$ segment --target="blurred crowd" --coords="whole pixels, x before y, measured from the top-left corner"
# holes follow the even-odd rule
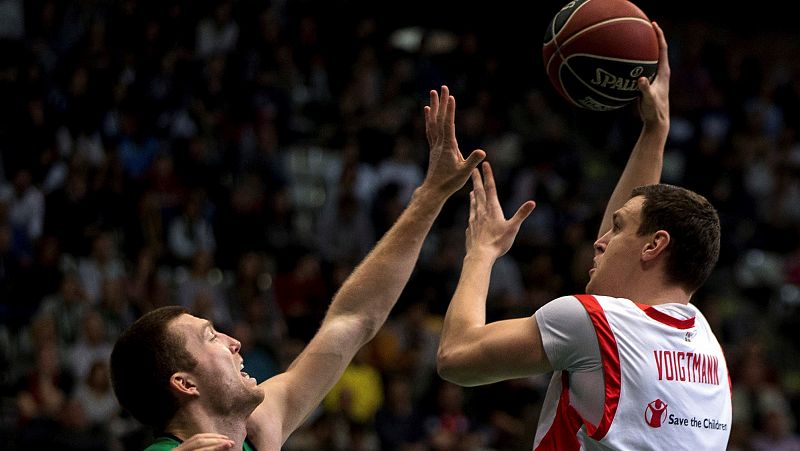
[[[539,203],[511,250],[495,267],[488,301],[488,320],[529,315],[552,298],[583,291],[604,204],[638,135],[640,124],[635,105],[608,114],[578,111],[556,95],[543,73],[540,49],[544,28],[560,3],[522,28],[510,29],[490,14],[473,29],[420,9],[417,23],[406,20],[401,6],[382,10],[361,1],[142,0],[0,0],[0,449],[139,450],[153,435],[119,408],[110,386],[107,361],[116,336],[140,315],[161,305],[180,304],[241,341],[246,371],[260,381],[284,370],[314,333],[335,290],[400,213],[424,175],[427,156],[422,110],[430,91],[446,83],[458,100],[457,133],[462,150],[486,149],[507,213],[531,197]],[[800,60],[800,39],[790,31],[739,29],[666,15],[657,18],[668,37],[672,67],[672,126],[665,156],[664,181],[697,190],[718,207],[723,227],[722,255],[713,277],[694,298],[724,344],[733,382],[734,421],[730,450],[800,450],[800,187]],[[530,449],[548,376],[465,389],[440,380],[434,368],[442,317],[459,276],[468,208],[468,186],[449,201],[426,241],[417,268],[386,326],[358,355],[324,403],[286,443],[285,450],[517,451]]]

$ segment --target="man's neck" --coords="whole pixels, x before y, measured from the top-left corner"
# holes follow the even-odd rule
[[[688,293],[682,288],[673,284],[672,285],[662,284],[657,286],[655,282],[648,286],[641,286],[639,290],[631,289],[632,295],[630,299],[641,304],[653,306],[669,303],[689,304],[692,295]],[[654,285],[659,287],[653,290]]]

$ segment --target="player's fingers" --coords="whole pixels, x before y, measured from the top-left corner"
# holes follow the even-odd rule
[[[668,55],[668,44],[663,31],[657,23],[653,20],[652,24],[657,36],[659,44],[659,53],[658,76],[661,77],[669,77],[671,73]]]
[[[437,90],[431,90],[429,94],[429,103],[433,118],[438,114],[439,106],[439,96]]]
[[[638,88],[641,93],[646,96],[652,96],[652,85],[649,80],[645,77],[640,77],[638,80]]]
[[[437,124],[440,126],[444,126],[445,114],[449,100],[449,89],[444,84],[441,88],[441,92],[439,100],[438,107],[436,114]]]
[[[481,209],[485,202],[485,195],[484,184],[480,173],[477,168],[472,170],[471,174],[473,185],[473,191],[475,194],[476,207]]]
[[[234,442],[224,435],[209,433],[204,433],[193,436],[180,445],[176,450],[183,451],[212,450],[217,450],[230,449],[234,444]]]
[[[486,152],[481,149],[477,149],[472,151],[465,161],[465,167],[471,170],[476,168],[480,162],[484,160],[486,156]]]
[[[473,191],[470,192],[474,194],[474,190],[482,186],[482,181],[480,173],[477,169],[472,169],[470,173],[470,175],[473,187]]]
[[[198,433],[189,438],[186,442],[194,441],[196,440],[219,439],[230,440],[228,437],[222,434],[214,433]]]
[[[432,143],[431,126],[431,106],[424,106],[425,129],[426,137],[429,143]]]
[[[477,209],[474,191],[470,191],[469,197],[470,199],[469,224],[473,223],[475,219],[477,216]]]
[[[455,97],[449,96],[446,104],[444,107],[445,113],[443,126],[445,135],[444,136],[454,142],[456,138],[455,135],[455,114],[456,104]]]
[[[536,204],[533,200],[529,200],[522,205],[520,207],[513,216],[510,220],[511,224],[518,230],[522,223],[532,212],[536,208]]]
[[[200,448],[194,448],[194,451],[218,451],[225,450],[233,448],[233,442],[221,444],[214,445],[204,446]]]
[[[489,162],[483,162],[482,167],[484,178],[484,185],[486,193],[486,197],[497,201],[496,186],[492,170]]]

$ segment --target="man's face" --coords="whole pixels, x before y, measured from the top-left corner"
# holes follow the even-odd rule
[[[187,314],[183,314],[170,324],[173,333],[180,334],[185,340],[187,350],[199,362],[191,372],[197,386],[202,403],[208,406],[211,410],[223,415],[235,414],[239,411],[246,417],[264,400],[264,393],[257,385],[257,381],[243,371],[243,359],[239,353],[241,344],[233,338],[215,330],[210,321]]]
[[[641,222],[641,212],[644,201],[644,196],[638,196],[631,199],[613,214],[612,229],[608,231],[594,243],[595,253],[594,264],[589,273],[590,279],[586,287],[586,293],[628,298],[627,289],[630,281],[639,276],[641,272],[641,253],[650,236],[638,236],[637,231]]]

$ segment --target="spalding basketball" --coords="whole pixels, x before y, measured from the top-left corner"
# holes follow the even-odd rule
[[[620,108],[639,97],[638,78],[644,76],[652,81],[657,69],[659,51],[657,36],[648,17],[635,5],[627,0],[574,0],[564,6],[555,16],[548,27],[544,38],[543,57],[547,75],[558,92],[571,103],[579,107],[595,111],[606,111]]]

